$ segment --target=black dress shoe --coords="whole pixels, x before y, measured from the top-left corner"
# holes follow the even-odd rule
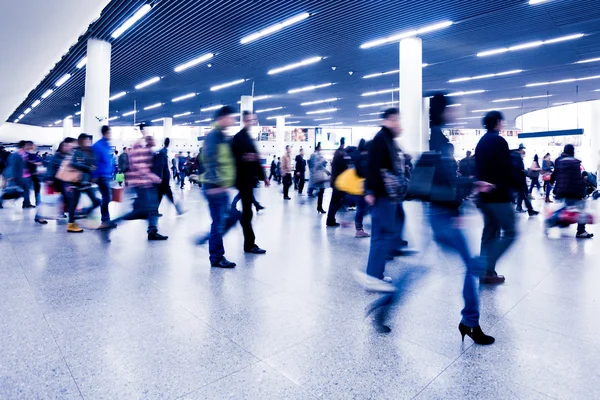
[[[44,219],[39,218],[35,218],[34,221],[39,224],[46,225],[44,224],[48,224],[48,221]]]
[[[29,204],[31,205],[23,205],[22,208],[24,209],[35,208],[36,206]]]
[[[244,250],[245,253],[258,254],[265,254],[266,252],[266,250],[260,248],[256,245],[254,245],[251,249],[247,250]]]
[[[481,278],[481,283],[486,284],[501,284],[505,282],[505,277],[502,275],[496,275],[488,274]]]
[[[528,211],[529,216],[535,216],[539,214],[539,212],[532,209],[533,210]]]
[[[322,209],[318,209],[317,212],[321,214],[325,214],[327,213],[326,211]]]
[[[284,197],[284,200],[291,200],[291,198],[289,197]]]
[[[341,226],[341,224],[337,222],[327,222],[326,225],[328,227],[337,227]]]
[[[259,204],[259,205],[256,206],[256,211],[258,212],[264,209],[265,209],[265,207]]]
[[[477,326],[472,328],[465,325],[461,322],[459,325],[459,330],[462,336],[463,342],[465,336],[469,336],[476,344],[485,345],[489,345],[495,342],[495,338],[491,336],[484,334],[480,326]]]
[[[229,261],[225,258],[223,257],[220,261],[211,264],[211,267],[222,268],[233,268],[237,265],[234,263]]]
[[[156,232],[157,233],[152,233],[148,234],[148,240],[151,241],[163,241],[168,239],[168,236],[164,236]]]

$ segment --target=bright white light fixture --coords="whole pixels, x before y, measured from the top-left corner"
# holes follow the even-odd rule
[[[591,76],[580,78],[571,78],[555,81],[546,82],[542,82],[527,84],[526,87],[532,87],[549,85],[565,83],[577,82],[580,81],[591,80],[600,79],[600,75],[594,75],[596,76]]]
[[[358,108],[380,107],[383,106],[384,106],[396,104],[399,102],[397,101],[394,101],[390,102],[383,102],[367,104],[362,104],[358,105]]]
[[[389,71],[370,74],[363,76],[363,79],[366,79],[378,77],[387,75],[396,74],[397,74],[401,71],[399,70],[393,70]],[[424,68],[428,66],[430,64],[424,63],[422,65],[423,69]]]
[[[172,99],[172,102],[177,102],[197,96],[196,95],[196,93],[188,93],[190,94],[183,95]]]
[[[128,93],[124,91],[121,92],[117,93],[113,95],[110,97],[109,98],[110,101],[115,100],[124,96]]]
[[[521,107],[517,106],[510,106],[512,107],[507,107],[497,108],[487,109],[473,110],[470,112],[475,113],[480,112],[499,111],[504,110],[517,109]]]
[[[326,118],[317,118],[313,120],[315,121],[321,121],[334,119],[332,117],[328,117]]]
[[[31,108],[34,108],[38,106],[41,102],[41,100],[37,99],[39,100],[34,101],[31,106]]]
[[[122,116],[127,116],[132,115],[138,112],[140,110],[133,110],[122,114]]]
[[[71,115],[69,115],[64,118],[65,119],[71,119],[74,117]]]
[[[309,91],[321,88],[327,87],[333,85],[332,83],[322,83],[324,84],[306,86],[306,87],[299,88],[288,90],[288,94],[291,94],[301,92]]]
[[[54,122],[54,124],[58,124],[62,123],[62,120],[58,120]]]
[[[542,98],[552,97],[554,95],[550,94],[545,94],[547,95],[541,95],[522,97],[512,98],[508,98],[493,100],[492,103],[508,102],[513,101],[517,101]]]
[[[162,103],[156,103],[149,106],[145,107],[144,106],[144,110],[148,110],[157,108],[162,106],[164,104]]]
[[[499,73],[494,73],[469,77],[460,78],[454,79],[449,80],[448,83],[452,83],[463,82],[473,80],[484,79],[494,77],[516,74],[523,72],[523,70],[522,70],[516,69],[518,70],[512,70]]]
[[[386,89],[377,91],[367,92],[362,94],[361,96],[370,96],[382,94],[396,92],[401,90],[398,88],[393,88],[391,89]]]
[[[267,112],[272,111],[283,109],[285,107],[273,107],[275,108],[270,108],[258,110],[254,111],[257,113]]]
[[[270,98],[272,96],[268,95],[263,95],[261,96],[253,97],[253,101],[258,101]]]
[[[316,63],[322,60],[323,58],[324,57],[317,56],[305,59],[301,61],[277,68],[268,71],[268,74],[271,75],[286,71],[304,66]]]
[[[285,114],[287,115],[274,116],[268,117],[265,119],[271,120],[279,118],[285,118],[293,116],[290,114]]]
[[[245,79],[239,79],[233,81],[218,85],[214,86],[209,89],[212,91],[217,91],[221,89],[229,87],[243,83],[247,80]]]
[[[23,114],[26,115],[31,111],[31,107],[28,108],[23,111]]]
[[[174,69],[175,72],[181,72],[192,67],[209,60],[214,57],[214,53],[208,53],[199,57],[189,61],[183,64],[177,65]]]
[[[157,82],[162,78],[158,77],[154,77],[152,78],[147,80],[135,86],[135,89],[141,89]]]
[[[471,120],[480,119],[483,117],[462,117],[458,118],[455,119],[459,120]]]
[[[21,119],[26,115],[23,113],[20,115],[19,115],[18,119],[20,120]]]
[[[306,106],[319,104],[333,102],[339,100],[339,98],[330,98],[328,99],[318,100],[309,102],[305,102],[300,104],[302,106]]]
[[[308,13],[302,13],[276,24],[272,25],[257,32],[244,37],[240,41],[240,43],[243,44],[249,43],[263,37],[278,31],[286,27],[301,21],[309,17],[311,15]]]
[[[331,123],[321,124],[321,126],[326,126],[337,125],[341,125],[344,123],[342,122],[334,122],[336,123]]]
[[[460,96],[467,95],[483,93],[486,91],[484,90],[473,90],[469,91],[463,91],[455,92],[447,94],[448,97]]]
[[[160,118],[156,119],[150,121],[152,122],[161,122],[165,119],[163,118]]]
[[[596,58],[594,58],[582,60],[576,62],[575,64],[591,63],[594,62],[600,62],[600,57]]]
[[[17,123],[21,120],[17,118],[17,119],[14,120],[13,123]]]
[[[115,120],[119,118],[119,116],[114,116],[109,118],[108,117],[108,121],[110,121]]]
[[[318,114],[333,112],[337,111],[339,109],[333,108],[329,108],[327,109],[323,109],[310,111],[306,113],[307,115]]]
[[[451,104],[446,107],[458,107],[463,105],[459,103],[457,104]]]
[[[213,119],[209,118],[206,118],[206,119],[195,121],[193,122],[196,123],[200,123],[209,122]]]
[[[87,63],[87,56],[83,57],[76,66],[77,69],[80,69],[84,67]]]
[[[481,52],[477,54],[477,57],[481,57],[504,53],[511,51],[516,51],[531,48],[538,47],[544,45],[556,43],[571,40],[580,38],[584,36],[584,34],[574,34],[543,41],[535,41],[509,47],[502,48]]]
[[[79,116],[81,113],[81,111],[79,111],[74,113],[76,114],[74,115]]]
[[[123,33],[150,11],[152,7],[148,4],[143,5],[134,15],[127,20],[116,30],[111,34],[112,38],[116,38],[120,37]]]
[[[286,125],[291,124],[296,124],[302,122],[300,121],[286,121],[285,123]]]
[[[438,23],[424,27],[419,29],[411,30],[397,34],[389,36],[385,38],[380,39],[367,42],[361,45],[360,48],[364,49],[373,47],[392,42],[397,42],[403,39],[438,30],[451,26],[454,23],[451,21],[444,21],[439,23]]]
[[[207,108],[203,108],[199,111],[203,112],[207,111],[211,111],[219,109],[223,107],[223,105],[214,105],[216,106],[205,107]]]
[[[59,87],[65,83],[71,76],[71,75],[67,73],[68,74],[63,75],[59,80],[55,82],[55,86],[58,87]]]
[[[45,91],[41,96],[42,99],[44,99],[51,95],[53,93],[53,89],[49,89]]]
[[[189,111],[187,112],[186,112],[174,115],[173,118],[176,118],[190,115],[193,113]]]
[[[547,2],[550,0],[529,0],[529,4],[531,5],[535,5]]]

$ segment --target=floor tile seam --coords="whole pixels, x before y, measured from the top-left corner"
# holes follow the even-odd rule
[[[81,398],[84,399],[84,397],[80,387],[74,375],[62,349],[58,342],[57,338],[52,330],[48,321],[45,314],[43,314],[44,321],[56,346],[65,365],[78,391]]]
[[[514,319],[509,317],[505,317],[506,320],[513,322],[533,328],[541,330],[550,333],[558,335],[565,338],[574,339],[575,341],[584,343],[593,347],[600,351],[600,344],[584,339],[570,335],[550,329],[529,323],[520,321]]]

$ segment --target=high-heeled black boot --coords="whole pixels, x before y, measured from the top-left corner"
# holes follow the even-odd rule
[[[476,344],[485,345],[489,345],[495,342],[495,338],[488,335],[484,334],[480,326],[478,326],[471,328],[465,325],[461,322],[459,325],[459,330],[462,336],[463,342],[465,335],[470,337]]]

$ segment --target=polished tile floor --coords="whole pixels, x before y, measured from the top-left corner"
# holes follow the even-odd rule
[[[167,242],[146,242],[144,222],[125,222],[108,236],[89,230],[82,234],[67,234],[65,225],[35,226],[32,213],[7,204],[0,216],[0,399],[8,399],[384,399],[600,399],[600,237],[591,241],[576,241],[573,228],[543,237],[541,219],[519,216],[520,239],[497,269],[508,278],[503,286],[481,288],[482,327],[498,340],[488,348],[461,341],[457,327],[460,317],[463,266],[455,255],[443,253],[431,240],[419,204],[407,204],[407,239],[422,253],[388,264],[389,276],[410,280],[410,288],[394,315],[389,336],[376,333],[364,315],[365,306],[376,297],[363,291],[353,278],[352,271],[365,268],[370,240],[353,238],[353,228],[326,228],[311,199],[295,196],[291,202],[282,202],[279,187],[256,191],[266,209],[253,219],[259,245],[269,250],[264,256],[245,255],[241,250],[242,236],[238,226],[226,238],[227,257],[239,264],[235,270],[210,269],[206,247],[195,247],[192,239],[209,228],[207,206],[196,188],[178,192],[189,212],[178,218],[171,204],[163,204],[160,230],[171,237]],[[482,222],[477,210],[469,208],[463,221],[471,247],[476,250]]]

